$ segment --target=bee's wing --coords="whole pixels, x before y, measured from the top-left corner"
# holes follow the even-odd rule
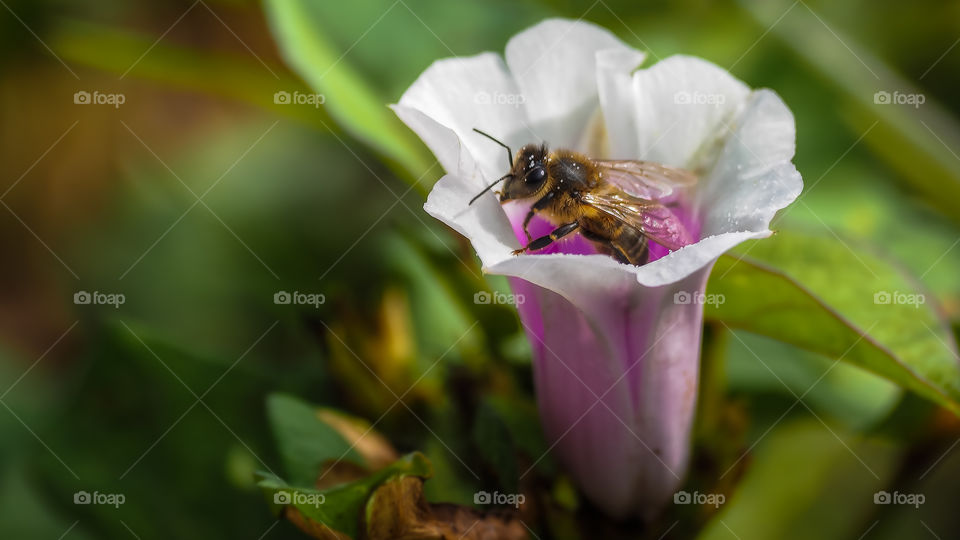
[[[683,224],[671,210],[662,204],[615,190],[604,192],[585,192],[581,196],[583,202],[633,228],[648,238],[672,251],[679,249],[692,241]]]
[[[644,199],[656,201],[666,199],[672,195],[677,189],[692,186],[696,181],[696,177],[691,173],[683,169],[672,167],[649,161],[623,160],[595,160],[594,162],[598,167],[602,179],[630,195]]]

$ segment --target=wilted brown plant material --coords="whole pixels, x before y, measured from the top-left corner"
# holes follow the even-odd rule
[[[366,468],[348,461],[333,461],[327,462],[322,465],[320,473],[315,483],[315,488],[322,490],[331,488],[335,486],[359,480],[369,475],[371,471]]]
[[[352,540],[348,535],[338,532],[323,524],[306,518],[296,507],[289,506],[284,509],[283,515],[308,535],[323,540]]]
[[[374,430],[370,424],[355,417],[348,416],[331,409],[319,409],[317,413],[318,418],[332,427],[364,458],[369,469],[373,471],[378,470],[397,460],[399,456],[388,440],[378,432]]]
[[[468,507],[450,504],[431,504],[423,497],[423,479],[418,477],[407,477],[383,484],[373,495],[367,506],[366,523],[366,540],[508,540],[529,538],[527,530],[516,516],[507,511],[482,512]]]

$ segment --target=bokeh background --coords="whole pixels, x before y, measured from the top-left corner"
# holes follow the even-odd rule
[[[960,3],[872,1],[720,2],[380,0],[312,3],[306,28],[327,46],[326,71],[312,75],[339,85],[319,105],[275,103],[275,92],[314,92],[282,56],[268,10],[257,1],[2,0],[0,8],[0,241],[4,264],[0,265],[0,538],[301,538],[303,533],[272,515],[255,485],[254,471],[277,469],[280,461],[265,409],[266,396],[279,391],[367,418],[399,449],[426,452],[438,473],[427,483],[430,499],[470,503],[477,488],[504,486],[502,454],[486,447],[499,410],[534,419],[528,349],[511,306],[475,304],[476,292],[507,289],[500,279],[482,276],[469,244],[421,211],[424,195],[442,172],[411,134],[406,154],[381,143],[378,132],[401,129],[386,108],[436,58],[501,50],[510,36],[546,17],[563,16],[597,22],[655,59],[679,53],[705,57],[754,87],[775,88],[797,117],[797,163],[806,192],[776,223],[886,258],[913,278],[914,289],[955,333],[960,315],[960,101],[955,88],[960,65]],[[953,415],[873,375],[826,356],[713,322],[708,309],[707,385],[692,486],[729,494],[721,511],[675,512],[632,537],[773,538],[950,538],[960,526],[960,425]],[[550,485],[561,510],[530,525],[541,538],[572,538],[596,525],[569,526],[583,504],[561,479]],[[881,489],[926,495],[923,506],[875,505],[871,495]],[[77,491],[124,494],[121,507],[73,504]],[[278,291],[324,295],[319,306],[275,304]],[[346,93],[385,105],[374,114],[334,101]],[[124,296],[117,306],[76,303],[81,292]],[[123,104],[76,103],[76,92],[122,97]],[[922,105],[884,103],[879,91],[923,97]]]

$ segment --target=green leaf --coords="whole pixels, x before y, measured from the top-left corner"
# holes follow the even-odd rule
[[[923,284],[934,292],[951,318],[957,318],[960,313],[960,280],[955,279],[960,273],[960,250],[954,249],[957,238],[957,227],[945,217],[934,214],[922,201],[905,197],[902,189],[894,183],[893,172],[869,171],[874,159],[867,157],[861,158],[850,155],[836,165],[816,188],[803,194],[803,204],[792,206],[788,213],[783,213],[781,224],[796,227],[829,227],[840,234],[864,240],[882,246],[884,251],[903,263],[914,275],[922,276]]]
[[[711,294],[722,294],[726,301],[706,308],[706,316],[722,321],[726,325],[751,331],[861,367],[888,379],[960,414],[960,372],[953,338],[932,305],[933,299],[917,291],[917,285],[894,264],[878,255],[865,251],[854,251],[848,244],[835,239],[792,232],[782,232],[773,238],[745,244],[739,249],[741,259],[731,255],[722,256],[712,273],[708,288]]]
[[[325,38],[316,3],[309,0],[266,0],[265,9],[273,34],[287,63],[316,91],[325,95],[324,107],[345,130],[383,155],[397,163],[415,179],[424,173],[433,162],[428,156],[423,145],[416,142],[412,134],[387,107],[383,99],[376,94],[349,64],[344,55]]]
[[[276,476],[264,474],[258,485],[274,510],[278,512],[288,504],[296,508],[306,518],[353,537],[357,537],[362,513],[368,500],[378,486],[387,481],[408,476],[418,476],[426,479],[433,475],[431,464],[423,454],[415,452],[402,457],[388,466],[373,473],[362,479],[323,490],[305,487],[293,486]]]
[[[903,393],[901,387],[886,379],[847,363],[837,363],[822,356],[785,343],[742,331],[731,332],[726,349],[726,378],[729,391],[756,394],[768,393],[781,394],[790,402],[802,394],[805,402],[817,415],[824,415],[825,420],[832,419],[852,429],[865,430],[877,425],[898,404]],[[758,365],[757,357],[763,358],[763,365]]]
[[[890,445],[876,440],[860,440],[842,431],[838,432],[812,419],[804,419],[778,427],[759,444],[750,468],[732,496],[728,496],[720,507],[721,511],[706,526],[697,538],[701,540],[725,540],[734,538],[823,539],[859,538],[870,524],[865,519],[875,510],[874,495],[892,475],[897,455],[896,449]]]
[[[273,394],[267,398],[268,415],[284,465],[287,476],[294,485],[312,486],[319,473],[321,465],[328,460],[347,460],[361,466],[367,465],[362,456],[331,426],[319,419],[316,408],[309,404],[291,396],[280,394]]]

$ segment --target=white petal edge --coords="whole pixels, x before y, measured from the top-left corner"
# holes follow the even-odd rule
[[[401,105],[391,105],[390,107],[404,123],[414,131],[428,147],[446,172],[457,174],[465,178],[479,190],[485,183],[470,152],[464,148],[460,138],[453,130],[442,125],[418,109]]]
[[[475,56],[443,59],[432,63],[400,98],[399,106],[418,110],[438,124],[455,132],[463,148],[468,150],[486,180],[496,179],[506,172],[507,162],[505,149],[471,130],[477,127],[515,148],[532,140],[533,136],[527,128],[526,111],[522,103],[514,104],[498,103],[499,96],[517,96],[519,91],[502,58],[494,53],[483,53]],[[422,133],[418,129],[425,129],[421,123],[416,122],[410,126],[434,150],[429,128]],[[459,171],[447,169],[448,174]]]
[[[633,64],[631,68],[639,66],[645,54],[628,46],[608,30],[587,22],[562,19],[548,19],[521,32],[510,39],[505,50],[506,63],[525,101],[528,121],[533,132],[551,146],[581,150],[583,128],[598,109],[598,93],[596,73],[598,66],[598,52],[605,51],[617,58]]]
[[[470,240],[485,268],[495,266],[504,260],[512,257],[511,251],[520,247],[514,235],[509,221],[494,196],[481,197],[472,205],[466,204],[478,192],[463,178],[453,173],[440,178],[431,191],[424,206],[425,211],[448,225]]]
[[[505,257],[518,246],[508,220],[492,195],[479,198],[472,206],[467,203],[485,187],[488,181],[480,173],[470,152],[463,145],[454,131],[438,123],[421,111],[401,105],[393,105],[392,109],[407,125],[413,129],[430,148],[446,170],[455,172],[446,175],[436,182],[423,206],[426,212],[453,228],[470,240],[484,264],[494,264]]]
[[[659,286],[682,279],[697,269],[715,260],[726,251],[746,240],[770,236],[769,225],[776,213],[796,199],[803,187],[802,178],[791,161],[795,151],[795,127],[793,115],[775,92],[763,89],[751,93],[744,103],[744,107],[710,171],[702,181],[698,204],[703,209],[702,240],[636,269],[637,281],[646,286]]]
[[[703,234],[712,235],[734,231],[766,229],[777,211],[785,207],[798,197],[803,187],[802,179],[791,161],[795,152],[795,123],[793,115],[777,94],[767,88],[752,92],[746,103],[746,108],[737,120],[735,129],[731,132],[697,195],[699,205],[703,210]]]

